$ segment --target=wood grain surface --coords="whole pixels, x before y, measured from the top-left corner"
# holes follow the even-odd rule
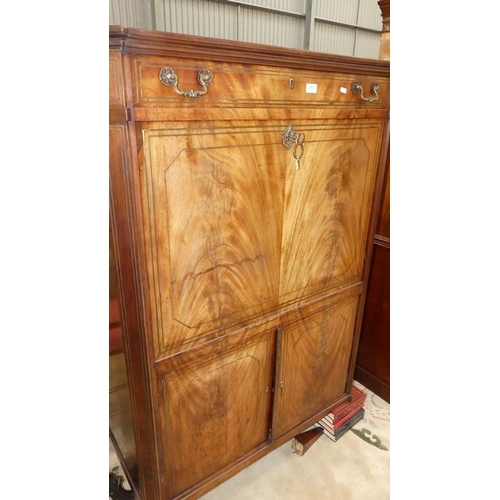
[[[327,300],[311,306],[297,309],[287,314],[283,321],[279,342],[280,358],[277,368],[273,422],[273,435],[279,436],[326,407],[334,404],[336,400],[346,394],[347,377],[351,354],[358,296],[355,295],[344,302],[336,305]]]
[[[189,60],[172,57],[134,56],[132,58],[132,78],[135,106],[140,107],[181,107],[185,108],[214,107],[236,107],[240,108],[257,107],[285,107],[298,106],[308,108],[327,107],[357,107],[361,105],[370,109],[387,108],[389,93],[389,81],[386,77],[328,72],[320,73],[297,68],[285,68],[220,62],[216,63],[212,60],[201,59]],[[173,69],[178,78],[178,86],[181,91],[203,90],[196,78],[200,69],[207,69],[213,74],[213,82],[209,85],[207,94],[194,99],[179,95],[172,88],[160,83],[159,72],[166,67]],[[362,85],[365,96],[371,96],[371,85],[375,83],[379,84],[378,99],[370,104],[364,103],[359,95],[352,92],[352,83],[358,80]],[[316,85],[315,92],[307,91],[311,84]],[[292,89],[289,79],[293,79]]]
[[[337,287],[342,287],[361,281],[364,259],[364,251],[373,193],[380,138],[382,133],[381,123],[360,121],[353,122],[337,122],[322,126],[303,126],[299,123],[295,128],[305,134],[304,154],[300,162],[301,167],[299,171],[288,168],[287,172],[281,261],[280,294],[283,303],[300,299],[311,294]]]
[[[180,57],[187,60],[194,60],[202,58],[218,62],[243,63],[249,65],[256,64],[271,67],[289,68],[294,71],[298,68],[320,72],[336,72],[383,77],[389,77],[390,71],[390,66],[388,62],[375,59],[369,59],[274,46],[266,44],[252,43],[189,35],[116,26],[110,26],[110,51],[120,50],[123,54],[133,54],[159,56],[171,58]]]
[[[310,295],[361,281],[364,248],[373,192],[379,143],[383,128],[379,121],[368,120],[360,122],[337,122],[333,124],[296,123],[296,129],[306,136],[300,170],[296,170],[292,152],[281,144],[284,125],[270,123],[252,127],[233,122],[213,123],[211,128],[188,126],[184,124],[143,124],[143,197],[151,286],[151,309],[155,318],[158,358],[182,346],[191,345],[217,337],[217,332]]]
[[[159,378],[159,391],[163,393],[162,443],[164,451],[163,473],[169,498],[203,480],[257,448],[269,439],[275,330],[272,324],[260,327],[245,335],[245,339],[231,349],[227,341],[221,340],[197,351],[195,359],[189,352],[185,354],[186,360],[177,359],[168,372],[169,360],[164,361],[166,374]]]
[[[156,320],[158,353],[168,352],[214,338],[217,331],[234,326],[276,308],[278,304],[284,169],[280,127],[269,125],[241,127],[236,124],[215,124],[211,127],[190,127],[178,122],[176,129],[166,124],[144,125],[144,206],[146,234],[150,251],[148,255],[152,289],[152,310]]]
[[[194,499],[302,431],[348,397],[360,327],[358,308],[362,314],[375,224],[373,206],[381,198],[381,169],[388,135],[389,63],[236,42],[115,27],[110,29],[110,211],[119,299],[142,500]],[[199,69],[210,69],[215,77],[207,95],[191,99],[160,83],[158,71],[167,65],[177,72],[180,90],[200,89],[195,77]],[[295,146],[284,148],[282,134],[288,125],[305,137],[298,171],[294,157]],[[360,80],[366,96],[373,82],[380,84],[379,100],[369,103],[351,93],[352,80]],[[305,92],[310,83],[317,85],[317,92]]]

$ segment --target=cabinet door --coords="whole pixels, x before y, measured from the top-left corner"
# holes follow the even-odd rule
[[[143,142],[141,155],[143,207],[150,293],[149,302],[153,320],[154,340],[158,357],[216,338],[217,332],[250,324],[255,318],[276,308],[279,303],[279,284],[285,161],[287,152],[282,145],[283,126],[274,124],[252,125],[231,122],[181,123],[143,123],[141,130]]]
[[[329,406],[346,393],[348,372],[352,349],[354,329],[358,299],[357,295],[338,305],[332,305],[331,300],[326,300],[314,305],[295,310],[284,317],[278,341],[278,364],[275,393],[273,428],[273,437],[278,437]]]
[[[271,424],[271,405],[275,342],[275,326],[268,324],[251,330],[242,340],[239,334],[216,342],[206,347],[189,351],[178,357],[165,361],[159,369],[159,390],[163,395],[163,402],[158,413],[161,417],[160,430],[161,446],[163,450],[162,477],[167,494],[166,498],[170,498],[205,479],[267,442]]]
[[[299,170],[287,169],[284,214],[280,293],[282,303],[299,300],[305,296],[347,286],[361,281],[362,277],[365,249],[383,126],[381,120],[339,121],[315,125],[294,123],[293,127],[297,133],[304,133],[303,153]]]

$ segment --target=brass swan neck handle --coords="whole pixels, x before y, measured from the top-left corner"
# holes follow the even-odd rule
[[[178,77],[173,69],[168,67],[166,67],[160,70],[159,75],[160,82],[167,87],[174,86],[174,89],[177,94],[193,98],[199,97],[208,93],[208,87],[212,84],[214,77],[210,71],[206,69],[201,69],[198,73],[197,79],[199,84],[203,87],[203,90],[193,90],[183,91],[178,88]]]

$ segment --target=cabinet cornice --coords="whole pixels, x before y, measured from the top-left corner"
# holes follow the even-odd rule
[[[173,33],[112,26],[110,30],[110,50],[119,50],[127,54],[148,54],[168,57],[205,58],[215,61],[265,65],[277,67],[293,67],[315,71],[356,73],[361,75],[368,74],[376,76],[390,76],[390,65],[389,61],[337,55],[297,49],[284,48],[268,45]]]

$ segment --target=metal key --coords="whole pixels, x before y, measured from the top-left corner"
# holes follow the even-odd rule
[[[300,160],[302,157],[304,152],[304,148],[303,144],[305,139],[305,133],[296,134],[293,128],[290,124],[285,130],[282,135],[282,142],[284,146],[288,151],[293,145],[293,156],[295,160],[295,169],[297,172],[300,168]]]
[[[296,143],[293,150],[293,156],[295,160],[296,171],[300,169],[300,159],[302,158],[304,150],[303,141],[304,143],[304,135],[305,134],[302,133],[298,134],[296,139]]]

